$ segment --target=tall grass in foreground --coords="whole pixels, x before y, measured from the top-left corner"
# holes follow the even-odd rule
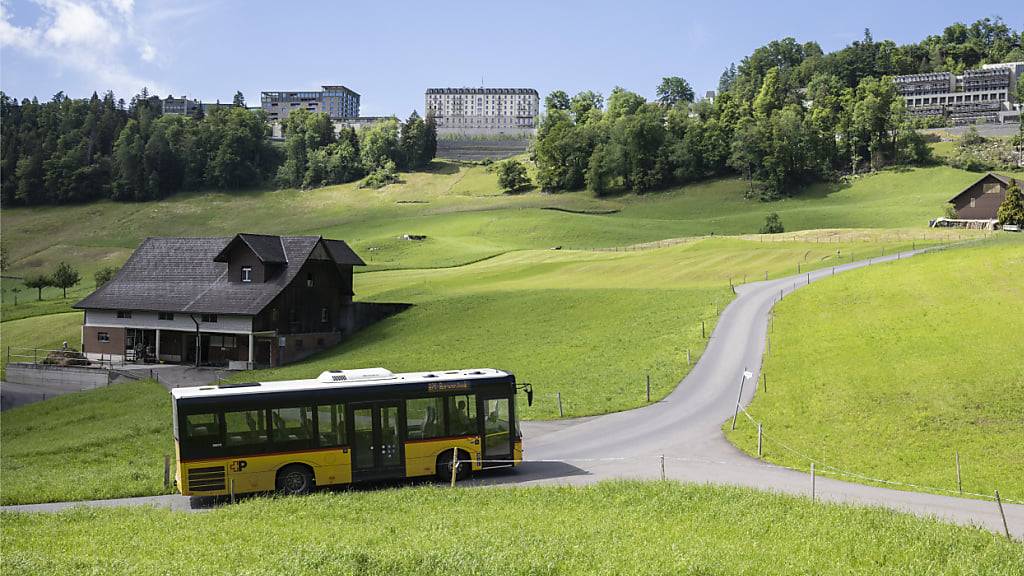
[[[745,489],[682,485],[672,482],[614,482],[585,487],[450,489],[432,486],[369,492],[321,493],[308,497],[254,499],[206,513],[184,513],[153,509],[78,509],[59,514],[3,514],[4,556],[2,574],[121,574],[400,575],[695,574],[889,574],[912,575],[1024,574],[1024,546],[980,529],[962,527],[885,510],[810,503],[807,499],[761,493]]]

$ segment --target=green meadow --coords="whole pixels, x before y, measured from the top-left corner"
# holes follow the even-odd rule
[[[1024,323],[1024,237],[1005,234],[977,245],[935,252],[904,261],[826,279],[796,293],[775,306],[770,353],[763,367],[768,379],[768,392],[758,391],[748,411],[763,424],[766,460],[805,470],[811,462],[784,448],[783,443],[817,461],[818,470],[829,473],[827,465],[873,478],[915,484],[903,488],[957,491],[955,460],[958,451],[963,491],[991,496],[996,488],[1004,498],[1024,501],[1024,476],[1021,469],[1024,450],[1024,369],[1021,328]],[[745,452],[756,453],[756,428],[742,417],[739,428],[727,436]]]
[[[0,501],[3,505],[69,500],[97,499],[157,494],[170,491],[163,487],[163,455],[174,455],[171,421],[170,395],[164,387],[154,382],[143,381],[111,386],[62,396],[4,411],[0,431],[0,486]]]
[[[436,486],[370,491],[324,492],[305,497],[255,498],[203,513],[187,513],[148,508],[80,508],[57,514],[0,513],[5,539],[1,574],[78,573],[139,575],[158,574],[418,575],[693,574],[781,574],[1024,575],[1024,547],[983,529],[962,527],[882,509],[813,503],[806,499],[735,488],[684,485],[673,482],[609,482],[586,487],[452,489]]]
[[[12,362],[30,362],[46,356],[46,352],[41,351],[37,353],[32,349],[50,350],[59,349],[66,340],[72,348],[80,348],[82,319],[83,314],[79,312],[63,312],[2,322],[0,328],[0,378],[2,378],[8,359],[8,351]]]

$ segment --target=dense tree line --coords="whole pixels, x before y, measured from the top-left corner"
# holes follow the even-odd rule
[[[546,98],[547,111],[539,126],[534,155],[538,169],[538,185],[548,190],[588,189],[598,194],[620,191],[640,192],[735,172],[748,179],[750,196],[771,199],[795,192],[809,183],[895,164],[917,164],[931,161],[930,151],[913,124],[890,76],[942,69],[958,70],[987,62],[1021,59],[1021,36],[997,20],[984,19],[970,26],[955,25],[917,45],[897,46],[889,41],[875,42],[867,30],[863,39],[828,55],[814,42],[801,44],[791,38],[770,42],[722,73],[717,99],[693,103],[693,92],[684,78],[666,77],[658,87],[656,103],[622,88],[614,88],[605,105],[602,95],[588,91],[572,96],[557,90]]]
[[[193,116],[161,115],[160,100],[144,91],[126,103],[108,92],[101,99],[96,93],[89,99],[70,99],[60,92],[46,103],[26,99],[20,102],[0,93],[2,144],[0,151],[0,170],[3,202],[7,204],[60,204],[106,198],[118,200],[148,200],[161,198],[178,191],[212,188],[232,190],[256,185],[275,169],[279,159],[267,140],[267,127],[262,113],[249,111],[242,106],[217,109],[206,115],[199,107]]]
[[[358,131],[351,128],[342,128],[336,131],[327,114],[298,110],[291,113],[281,124],[285,134],[284,161],[277,172],[278,185],[292,187],[312,187],[349,182],[369,175],[368,185],[375,187],[397,180],[397,170],[412,170],[424,168],[435,156],[437,145],[436,125],[430,113],[425,121],[414,111],[402,125],[394,118],[375,123]]]

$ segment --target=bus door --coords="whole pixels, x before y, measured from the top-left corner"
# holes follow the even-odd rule
[[[478,395],[478,412],[483,420],[483,444],[482,448],[484,467],[504,466],[511,465],[511,462],[487,462],[488,460],[509,461],[513,460],[513,421],[511,413],[512,402],[507,396],[490,396]]]
[[[352,450],[352,477],[354,481],[393,477],[405,477],[404,443],[402,422],[404,417],[404,402],[368,402],[366,403],[350,403],[347,407],[351,430],[350,434]]]

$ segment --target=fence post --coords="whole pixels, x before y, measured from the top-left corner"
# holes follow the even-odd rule
[[[705,325],[705,323],[703,319],[701,321],[702,339],[706,338]]]
[[[766,373],[762,373],[763,387],[763,392],[766,393],[767,391],[767,378]]]
[[[955,453],[956,474],[958,490],[961,496],[963,492],[962,489],[961,474],[959,456],[958,449]]]
[[[560,418],[564,417],[560,392],[556,392],[556,394],[559,416]]]
[[[769,280],[768,279],[768,273],[766,270],[764,276],[765,281]]]
[[[687,349],[686,353],[687,355],[687,365],[690,366],[691,364],[691,353],[690,349]]]
[[[757,453],[759,458],[763,457],[762,456],[762,424],[758,422],[757,431]]]
[[[665,467],[665,458],[664,454],[661,454],[660,458],[661,474],[661,479],[663,482],[666,478]]]
[[[456,477],[458,462],[458,455],[457,448],[453,447],[452,450],[453,454],[452,458],[451,471],[451,475],[450,484],[451,488],[454,488],[456,483]]]
[[[995,490],[995,497],[1002,519],[1004,527],[1004,531],[1007,538],[1011,538],[1008,526],[998,490]]]
[[[647,373],[646,378],[646,400],[649,404],[651,400],[651,396],[650,391],[651,393],[650,375],[651,374]]]
[[[164,487],[169,489],[170,485],[170,456],[166,454],[164,456]]]
[[[816,483],[815,464],[813,461],[811,464],[811,468],[812,492],[811,497],[812,495],[812,504],[816,499]]]

